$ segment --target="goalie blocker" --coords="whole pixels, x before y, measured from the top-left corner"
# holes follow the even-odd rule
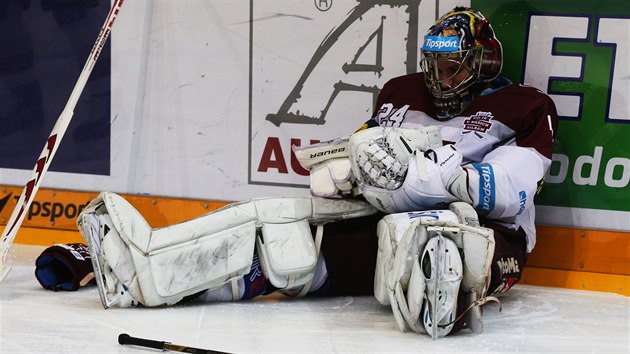
[[[235,295],[239,279],[250,271],[255,247],[258,253],[264,274],[272,285],[279,289],[301,289],[300,295],[306,294],[314,274],[325,223],[370,215],[377,211],[367,203],[356,200],[337,200],[304,197],[256,199],[241,203],[235,203],[192,220],[161,228],[152,229],[140,214],[123,198],[113,193],[103,192],[88,204],[77,220],[79,230],[88,243],[102,304],[106,308],[116,305],[122,307],[136,306],[138,302],[146,306],[174,305],[185,297],[210,289],[216,289],[230,283]],[[316,225],[315,238],[311,232],[311,225]]]

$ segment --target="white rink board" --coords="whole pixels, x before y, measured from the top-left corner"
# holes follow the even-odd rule
[[[470,1],[420,1],[418,6],[406,5],[417,1],[369,0],[334,0],[325,12],[317,8],[314,0],[215,0],[197,1],[165,0],[126,0],[112,32],[111,79],[111,148],[110,176],[65,173],[49,171],[43,181],[43,187],[90,191],[111,191],[124,194],[144,194],[169,197],[236,201],[265,196],[307,195],[308,177],[297,172],[289,150],[292,143],[305,145],[313,140],[324,140],[349,134],[371,115],[375,90],[393,77],[417,70],[417,43],[411,45],[413,36],[420,38],[436,17],[457,5],[469,5]],[[540,212],[537,221],[542,224],[628,231],[628,212],[593,211],[577,208],[547,207],[552,213]],[[2,184],[22,186],[31,176],[32,170],[0,169]],[[287,121],[293,116],[302,117],[298,123]],[[267,118],[280,115],[275,122]]]
[[[155,350],[117,345],[117,338],[119,333],[178,344],[233,353],[377,353],[391,352],[408,353],[430,352],[434,353],[471,352],[507,353],[516,352],[571,353],[630,353],[630,298],[615,294],[517,285],[502,299],[503,309],[500,313],[495,305],[489,304],[485,309],[486,330],[480,336],[464,331],[452,336],[433,341],[427,336],[398,332],[389,308],[381,305],[372,297],[342,297],[322,299],[291,299],[275,297],[259,300],[230,303],[199,304],[153,309],[102,309],[95,287],[74,292],[53,292],[42,289],[33,275],[35,257],[43,247],[16,245],[10,259],[15,268],[0,285],[0,352],[4,354],[18,353],[149,353]]]
[[[103,176],[48,172],[42,187],[81,190],[224,200],[239,200],[272,195],[306,195],[308,178],[291,173],[283,174],[272,169],[267,173],[257,173],[263,147],[268,137],[279,137],[288,163],[291,138],[302,138],[304,142],[349,134],[370,117],[373,103],[371,95],[355,91],[341,91],[330,110],[325,125],[281,124],[279,128],[264,119],[269,114],[277,113],[320,46],[333,29],[343,27],[351,11],[362,3],[371,3],[360,19],[353,22],[317,64],[311,78],[306,81],[299,102],[289,110],[313,115],[324,108],[336,83],[341,81],[358,86],[382,86],[389,78],[406,73],[408,6],[390,6],[391,1],[334,1],[327,11],[319,11],[312,0],[281,1],[219,0],[195,1],[167,0],[126,0],[112,31],[111,156],[111,175]],[[424,32],[435,18],[435,2],[423,2],[414,10],[420,15],[414,22],[418,32]],[[356,64],[373,64],[382,59],[380,72],[343,71],[343,65],[351,61],[367,43]],[[4,184],[22,185],[32,171],[6,170],[2,174]],[[370,41],[368,36],[382,28],[382,48],[377,52],[376,39]],[[455,1],[439,1],[441,12],[454,7]]]

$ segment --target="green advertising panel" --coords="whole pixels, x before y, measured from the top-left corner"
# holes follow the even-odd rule
[[[627,212],[630,208],[630,84],[630,8],[627,1],[612,1],[572,0],[558,1],[538,0],[518,1],[472,0],[471,5],[480,10],[489,18],[504,48],[504,73],[514,81],[532,85],[549,94],[555,101],[561,118],[555,142],[553,163],[542,192],[535,201],[539,205]]]

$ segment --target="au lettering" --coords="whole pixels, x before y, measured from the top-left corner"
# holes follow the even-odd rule
[[[286,162],[285,153],[279,137],[268,137],[263,150],[257,171],[265,173],[274,170],[281,174],[289,174],[289,167]],[[309,172],[300,165],[291,147],[294,146],[302,146],[302,140],[297,138],[291,138],[288,146],[284,145],[290,155],[290,166],[293,172],[301,176],[308,176]],[[319,140],[314,140],[310,139],[309,144],[314,144],[320,142]]]

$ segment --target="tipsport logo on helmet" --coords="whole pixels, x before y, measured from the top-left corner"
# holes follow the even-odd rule
[[[456,36],[425,36],[423,45],[422,49],[425,51],[436,52],[449,52],[458,51],[460,48],[459,44],[460,38]]]

